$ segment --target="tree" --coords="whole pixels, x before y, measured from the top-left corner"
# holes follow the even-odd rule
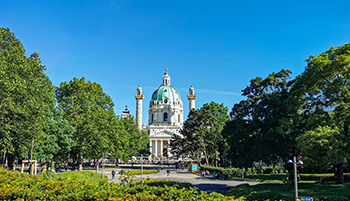
[[[139,156],[142,154],[146,155],[149,154],[148,143],[149,145],[148,133],[144,131],[140,131],[137,124],[132,116],[116,121],[119,121],[121,125],[119,134],[118,135],[118,139],[115,139],[115,150],[115,154],[118,158],[122,158],[125,161],[128,157],[135,156]]]
[[[295,97],[290,97],[290,90],[294,80],[290,80],[291,71],[287,70],[281,70],[280,72],[271,74],[265,79],[258,77],[250,81],[251,85],[242,90],[242,95],[248,98],[234,105],[230,114],[232,120],[228,122],[223,133],[227,139],[230,148],[229,155],[231,160],[236,162],[237,165],[247,167],[252,165],[254,161],[256,162],[261,160],[267,163],[276,163],[280,161],[285,161],[296,152],[295,145],[295,138],[301,134],[302,127],[302,118],[300,118],[300,102],[296,101]]]
[[[79,165],[79,170],[82,170],[82,159],[100,158],[103,152],[107,152],[111,151],[110,144],[109,135],[114,133],[113,129],[115,121],[115,116],[113,110],[114,105],[111,98],[103,92],[102,87],[98,84],[90,81],[86,82],[84,76],[80,79],[74,78],[68,83],[63,81],[58,89],[57,88],[56,94],[59,106],[63,110],[65,119],[75,128],[73,135],[73,143],[71,151],[71,156],[75,162]]]
[[[55,105],[54,88],[50,80],[44,73],[46,67],[42,65],[38,54],[34,53],[29,57],[25,56],[25,51],[21,43],[8,28],[0,28],[0,115],[0,151],[9,158],[9,166],[13,166],[12,163],[17,158],[32,158],[35,148],[40,143],[42,131],[44,127],[45,118],[45,114],[47,110]]]
[[[229,118],[228,114],[228,109],[222,104],[212,102],[209,104],[204,104],[200,109],[196,110],[191,110],[182,130],[181,131],[184,137],[183,139],[179,139],[178,137],[174,137],[171,144],[172,150],[174,149],[173,153],[180,154],[187,153],[197,158],[199,158],[203,153],[206,160],[207,165],[209,165],[209,159],[213,160],[215,165],[217,166],[217,160],[219,156],[223,154],[226,142],[221,133],[224,127],[226,122]],[[183,150],[178,150],[180,146]]]
[[[345,136],[338,127],[332,128],[328,126],[320,127],[314,130],[308,131],[303,135],[297,138],[297,147],[301,150],[304,162],[306,166],[310,166],[316,169],[324,170],[328,170],[331,165],[336,165],[340,163],[344,163],[350,154],[347,150],[348,143]]]
[[[53,107],[47,111],[45,125],[39,146],[36,147],[35,152],[35,156],[45,161],[63,161],[67,160],[73,142],[71,138],[75,129],[69,124],[67,120],[63,118],[63,113],[61,109]]]
[[[305,95],[311,107],[318,108],[334,107],[336,121],[341,133],[345,136],[347,141],[349,138],[350,114],[349,99],[350,101],[350,81],[349,83],[350,75],[350,43],[346,43],[340,47],[332,47],[328,50],[318,55],[319,56],[312,55],[306,60],[307,66],[301,76],[297,79],[297,83],[304,89]],[[337,164],[337,184],[343,184],[343,162]],[[345,140],[344,143],[348,143]]]

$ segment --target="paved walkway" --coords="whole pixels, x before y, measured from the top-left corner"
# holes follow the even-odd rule
[[[163,173],[148,174],[144,175],[144,178],[148,177],[152,179],[160,179],[171,180],[190,183],[193,186],[198,188],[200,190],[207,191],[208,193],[215,192],[226,194],[227,191],[234,187],[238,185],[244,184],[255,185],[262,182],[251,182],[231,180],[227,180],[215,179],[212,177],[207,177],[199,176],[190,172],[185,169],[182,173],[181,169],[175,170],[170,167],[171,171],[168,177],[166,173],[167,166],[164,166]],[[106,168],[103,174],[108,176],[108,180],[111,182],[119,183],[119,174],[116,175],[113,182],[111,173],[112,169],[114,169],[118,173],[121,168],[126,169],[140,169],[140,165],[135,165],[132,167],[129,165],[124,165],[119,167],[119,169],[116,168]],[[159,169],[160,171],[160,166],[152,165],[147,165],[143,168],[148,169]],[[135,175],[135,181],[141,180],[141,175]],[[96,173],[101,173],[101,170]]]

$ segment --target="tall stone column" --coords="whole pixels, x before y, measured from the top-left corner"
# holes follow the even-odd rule
[[[161,157],[163,157],[163,142],[164,144],[163,140],[160,140],[161,144],[161,150],[160,155],[161,153]]]
[[[194,88],[191,86],[189,89],[189,94],[187,95],[189,102],[189,111],[192,111],[190,110],[195,109],[195,103],[196,95],[194,93]]]
[[[138,123],[138,127],[140,131],[142,128],[142,104],[144,97],[144,95],[142,93],[142,89],[140,85],[139,85],[137,89],[137,94],[135,94],[136,104],[136,122]]]

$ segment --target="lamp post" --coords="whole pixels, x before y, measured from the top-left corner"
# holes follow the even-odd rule
[[[297,201],[299,196],[298,195],[297,177],[297,164],[300,165],[304,164],[303,163],[303,162],[299,160],[300,161],[296,162],[296,158],[295,155],[293,158],[293,162],[290,160],[289,159],[287,163],[293,163],[294,169],[294,181],[295,185],[294,183],[295,189],[295,200]]]

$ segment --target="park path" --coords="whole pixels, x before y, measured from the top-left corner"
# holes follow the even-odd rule
[[[194,174],[186,170],[182,171],[181,169],[177,170],[171,169],[170,175],[167,177],[166,171],[167,167],[164,167],[163,173],[160,172],[158,173],[144,175],[144,178],[158,179],[171,180],[190,183],[193,187],[197,187],[201,191],[207,191],[208,193],[215,192],[223,194],[226,194],[227,191],[234,187],[238,185],[244,184],[255,185],[262,182],[249,182],[245,181],[227,180],[215,179],[212,177],[205,177]],[[116,175],[113,181],[112,178],[111,172],[113,168],[108,168],[104,170],[104,175],[108,176],[108,181],[112,182],[119,183],[119,174]],[[117,172],[119,172],[120,168],[127,169],[140,169],[140,166],[136,165],[132,167],[129,165],[124,165],[114,169]],[[143,167],[146,169],[160,169],[160,166],[150,165],[148,165]],[[135,175],[135,181],[141,180],[141,175]],[[97,173],[101,173],[103,171],[97,171]]]

